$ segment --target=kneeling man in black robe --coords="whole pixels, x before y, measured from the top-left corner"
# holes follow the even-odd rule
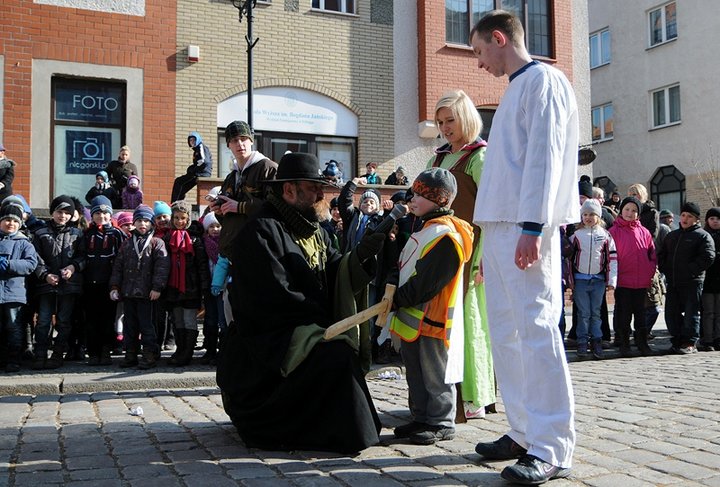
[[[384,237],[382,233],[366,235],[352,252],[342,255],[334,249],[327,234],[318,224],[316,205],[323,197],[323,186],[332,184],[322,178],[317,158],[312,154],[290,153],[282,157],[267,202],[242,229],[233,243],[235,256],[243,260],[232,263],[233,295],[238,308],[221,349],[217,377],[225,409],[247,447],[286,450],[317,450],[350,453],[359,451],[378,442],[381,425],[368,390],[358,356],[358,337],[356,329],[327,342],[323,337],[324,330],[334,322],[354,313],[354,296],[368,285],[375,273],[375,255],[380,251]]]

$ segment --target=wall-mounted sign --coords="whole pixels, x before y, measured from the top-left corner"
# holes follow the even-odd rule
[[[63,86],[57,86],[55,90],[55,121],[79,121],[109,124],[121,124],[123,119],[124,102],[122,88],[111,86],[104,87],[100,86],[85,87],[76,85],[71,87]]]
[[[105,168],[112,155],[112,132],[73,130],[68,130],[65,132],[66,142],[66,159],[65,170],[66,174],[89,174],[94,175]]]

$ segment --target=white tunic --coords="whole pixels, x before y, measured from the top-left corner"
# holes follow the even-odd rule
[[[578,114],[576,100],[569,81],[561,71],[542,62],[531,66],[511,81],[494,116],[483,171],[478,188],[473,221],[479,225],[483,222],[533,222],[551,226],[574,223],[580,220],[577,170],[578,156]]]

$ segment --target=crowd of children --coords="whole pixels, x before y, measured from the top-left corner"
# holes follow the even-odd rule
[[[711,208],[706,212],[704,229],[701,223],[701,209],[695,202],[682,204],[678,229],[671,230],[664,224],[644,225],[641,216],[649,213],[648,204],[632,195],[603,207],[602,199],[586,198],[582,205],[582,222],[574,228],[569,238],[571,243],[569,285],[573,290],[573,304],[577,313],[576,338],[578,357],[603,358],[603,334],[601,326],[606,290],[614,290],[613,326],[616,344],[622,357],[632,357],[631,338],[642,356],[655,354],[647,341],[653,338],[651,330],[662,308],[664,297],[664,316],[672,345],[664,353],[683,354],[720,350],[720,259],[716,259],[716,249],[720,239],[720,208]],[[610,228],[606,230],[602,211],[610,211],[614,217]],[[653,236],[648,227],[664,230]]]
[[[167,364],[182,367],[191,362],[199,334],[198,317],[204,307],[205,364],[214,362],[225,321],[222,296],[228,268],[219,264],[218,242],[221,226],[211,211],[199,221],[191,221],[191,208],[183,200],[170,205],[158,200],[152,208],[142,203],[137,177],[131,176],[122,194],[122,201],[132,202],[130,196],[136,196],[133,212],[125,211],[114,214],[113,201],[117,195],[108,192],[107,175],[102,170],[97,176],[97,185],[88,193],[89,209],[72,196],[58,195],[50,204],[50,218],[46,221],[36,218],[22,196],[11,195],[0,203],[0,304],[4,309],[0,317],[0,364],[8,372],[18,372],[24,358],[34,370],[60,368],[68,360],[82,360],[88,365],[112,365],[112,353],[125,353],[120,366],[147,369],[157,366],[161,350],[176,348]],[[211,286],[212,269],[220,270],[216,285]]]

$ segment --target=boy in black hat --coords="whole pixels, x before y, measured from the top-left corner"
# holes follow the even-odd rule
[[[21,356],[23,340],[23,324],[20,318],[21,309],[27,301],[27,296],[25,284],[25,277],[31,275],[37,265],[38,258],[34,248],[25,235],[19,232],[23,222],[23,206],[10,202],[0,205],[0,282],[2,282],[3,293],[0,297],[0,333],[3,342],[7,344],[7,362],[5,368],[5,372],[16,372],[20,370]]]
[[[700,333],[700,314],[702,289],[705,272],[713,263],[715,256],[715,247],[712,237],[699,225],[700,209],[696,203],[687,202],[681,206],[680,227],[669,233],[665,239],[658,253],[658,269],[665,275],[667,282],[667,291],[665,309],[665,318],[668,330],[672,336],[671,341],[672,345],[668,352],[678,354],[691,354],[697,352],[696,346]]]
[[[55,369],[63,366],[63,355],[68,349],[68,337],[70,332],[71,320],[76,300],[82,291],[82,272],[85,266],[85,243],[82,230],[69,224],[75,209],[75,204],[70,196],[60,195],[51,202],[50,208],[52,216],[46,227],[38,229],[34,236],[33,243],[40,259],[35,274],[39,281],[36,287],[38,298],[38,315],[35,333],[36,342],[33,369]],[[52,316],[56,316],[55,327],[58,333],[52,345],[52,355],[48,360],[47,352],[50,347]]]

